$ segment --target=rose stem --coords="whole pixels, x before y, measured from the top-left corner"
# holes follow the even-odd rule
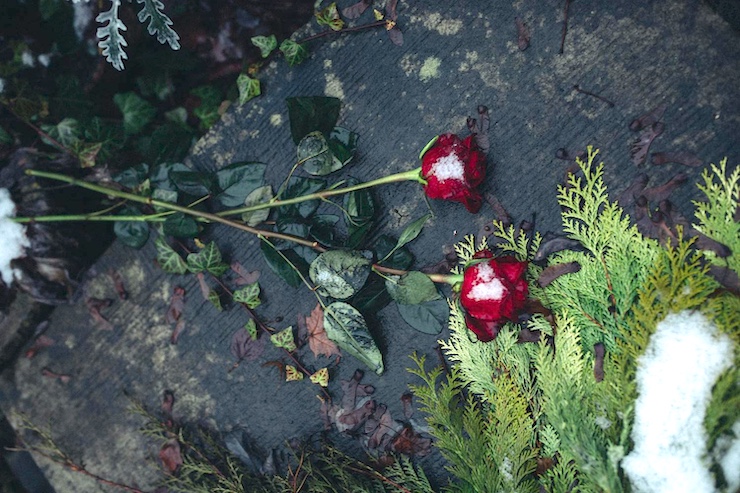
[[[563,54],[564,50],[564,44],[567,31],[568,20],[570,0],[565,0],[564,13],[564,17],[562,30],[561,43],[559,51],[559,54]]]
[[[604,102],[610,107],[614,107],[615,103],[604,97],[595,93],[583,89],[578,85],[577,84],[573,86],[573,89],[578,92],[598,99]]]
[[[333,196],[344,194],[380,185],[405,181],[416,181],[420,183],[425,183],[421,177],[421,172],[419,167],[408,171],[394,174],[370,181],[347,187],[330,189],[284,200],[276,200],[260,204],[223,211],[216,214],[223,217],[270,208],[294,204],[310,200],[323,199]]]

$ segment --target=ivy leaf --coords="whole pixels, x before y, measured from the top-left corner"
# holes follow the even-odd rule
[[[219,293],[215,289],[211,289],[208,294],[207,299],[209,302],[213,304],[215,308],[219,311],[223,311],[221,300]]]
[[[272,271],[287,283],[290,287],[298,287],[302,282],[300,277],[289,263],[285,260],[281,254],[288,258],[298,269],[307,268],[306,262],[292,250],[290,249],[279,252],[269,244],[262,242],[261,249],[268,265]]]
[[[45,124],[41,124],[41,129],[50,137],[65,147],[71,147],[80,141],[80,130],[78,120],[71,118],[65,118],[55,125]],[[52,145],[52,142],[47,138],[42,136],[42,140],[48,145]]]
[[[245,324],[244,329],[249,335],[252,340],[257,340],[258,337],[256,324],[254,320],[252,319],[251,319]]]
[[[252,99],[260,95],[261,91],[260,80],[250,77],[246,74],[240,74],[236,81],[239,94],[238,100],[240,105],[242,105]]]
[[[329,379],[329,375],[328,368],[324,367],[314,373],[310,377],[310,381],[315,384],[319,385],[324,388],[328,387]]]
[[[197,222],[191,217],[180,212],[179,212],[167,217],[163,224],[163,231],[165,235],[181,238],[193,238],[197,236],[199,232],[199,227]]]
[[[303,45],[289,39],[284,39],[279,48],[283,54],[290,67],[298,64],[305,60],[310,55]]]
[[[250,38],[253,45],[260,49],[261,54],[262,58],[267,58],[274,49],[277,48],[277,40],[274,34],[269,36],[257,36]]]
[[[328,296],[338,299],[346,299],[355,294],[364,284],[371,270],[371,253],[367,251],[363,252],[355,251],[330,250],[319,255],[311,264],[309,270],[309,276],[315,285],[319,294],[323,296]]]
[[[430,280],[428,276],[418,271],[412,271],[400,277],[393,276],[385,281],[385,285],[390,295],[398,304],[411,305],[415,305],[441,298],[434,283]]]
[[[317,192],[326,187],[326,181],[321,179],[298,177],[295,176],[290,178],[286,187],[282,195],[283,199],[293,198]],[[291,217],[299,216],[305,218],[311,216],[318,208],[320,204],[320,200],[316,199],[306,201],[291,205],[278,207],[278,212],[280,216]]]
[[[295,381],[300,381],[304,379],[304,374],[293,365],[285,365],[286,382]]]
[[[123,186],[132,190],[137,190],[140,185],[146,180],[149,172],[149,167],[145,162],[140,164],[126,169],[112,178],[113,180]]]
[[[198,253],[192,253],[187,256],[187,265],[189,270],[194,273],[207,271],[216,276],[220,276],[228,269],[228,265],[222,262],[222,256],[215,242],[211,241]]]
[[[368,330],[367,324],[364,318],[354,307],[341,301],[337,301],[327,306],[324,315],[324,326],[327,336],[333,341],[338,344],[341,349],[350,354],[365,364],[379,375],[383,373],[384,367],[381,354]]]
[[[149,237],[149,225],[143,221],[116,221],[114,224],[114,232],[118,239],[128,246],[138,249],[142,247],[147,241]],[[141,213],[136,208],[130,207],[126,207],[121,210],[120,215],[136,215]]]
[[[161,163],[153,167],[149,175],[149,180],[151,184],[152,188],[177,191],[178,189],[174,181],[170,176],[171,173],[182,172],[190,172],[191,170],[185,164],[177,162],[172,163]]]
[[[287,98],[286,102],[288,109],[290,124],[291,134],[295,144],[298,144],[304,136],[314,131],[319,131],[326,137],[330,135],[338,120],[341,104],[340,100],[333,97],[314,96],[310,97],[303,97]]]
[[[291,326],[281,331],[271,335],[270,340],[276,347],[285,349],[290,352],[294,351],[298,348],[295,343],[293,332],[293,327]]]
[[[155,188],[157,189],[152,190],[152,199],[153,199],[174,204],[176,204],[179,195],[177,191]],[[167,208],[155,205],[154,204],[154,209],[158,212],[162,212],[168,210]]]
[[[185,274],[188,270],[187,265],[180,255],[169,245],[163,237],[160,236],[155,239],[155,244],[157,252],[157,261],[164,272],[175,274]]]
[[[340,162],[342,167],[346,165],[353,159],[357,146],[357,142],[359,138],[358,134],[342,127],[336,126],[332,130],[328,140],[328,145],[336,161]]]
[[[441,298],[414,305],[406,304],[397,304],[398,309],[401,316],[410,326],[419,331],[428,334],[438,334],[448,322],[449,314],[449,307],[446,300]]]
[[[156,109],[148,102],[133,92],[115,94],[113,97],[114,102],[123,115],[123,121],[125,134],[132,135],[140,133],[148,123],[152,121],[156,113]]]
[[[234,302],[246,304],[251,310],[257,307],[262,303],[259,298],[260,290],[259,284],[256,282],[248,285],[234,292],[233,297]]]
[[[193,114],[199,119],[203,128],[207,130],[220,119],[219,109],[222,99],[221,92],[213,86],[207,85],[198,87],[192,90],[190,93],[200,99],[200,105],[193,110]]]
[[[237,162],[229,165],[216,172],[216,178],[220,192],[217,197],[223,206],[232,208],[243,206],[248,195],[263,184],[263,178],[266,167],[264,163],[250,162]]]
[[[334,31],[340,31],[344,26],[344,21],[340,17],[336,3],[334,2],[315,14],[318,25],[325,25]]]
[[[316,131],[308,134],[302,138],[297,147],[297,158],[306,172],[312,175],[319,176],[327,175],[341,168],[341,162],[336,168],[334,158],[326,140],[321,132]]]
[[[269,202],[274,197],[271,185],[266,185],[255,189],[247,195],[243,205],[247,207]],[[262,209],[254,211],[242,213],[242,220],[249,226],[255,226],[262,222],[266,221],[269,217],[270,209]]]
[[[308,342],[310,349],[316,357],[323,355],[327,357],[340,354],[339,350],[335,343],[328,338],[324,328],[324,315],[321,305],[317,304],[315,308],[306,319],[306,324],[308,335]]]

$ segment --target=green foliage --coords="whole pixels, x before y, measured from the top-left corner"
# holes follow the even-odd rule
[[[123,115],[123,122],[125,133],[131,135],[140,133],[149,122],[154,118],[156,111],[152,105],[133,92],[115,94],[113,100]]]
[[[253,45],[260,49],[261,54],[262,58],[267,58],[271,54],[273,50],[277,48],[277,40],[274,34],[269,36],[257,36],[250,38]]]
[[[208,272],[216,276],[220,276],[228,270],[228,265],[222,262],[222,257],[219,249],[215,242],[211,241],[203,247],[201,251],[197,253],[190,253],[187,257],[187,266],[191,273]]]
[[[285,39],[280,45],[279,48],[289,65],[293,66],[298,64],[305,60],[309,55],[309,53],[305,47],[301,44],[289,39]]]
[[[240,74],[237,78],[237,86],[239,93],[238,103],[241,105],[245,103],[261,94],[260,80],[249,77],[247,74]]]
[[[631,485],[620,469],[620,460],[628,454],[632,445],[630,436],[637,390],[635,381],[638,359],[644,352],[657,324],[671,313],[699,309],[735,342],[735,364],[716,381],[705,419],[709,450],[732,433],[732,427],[740,418],[740,298],[722,288],[710,274],[710,264],[724,266],[737,273],[733,258],[721,259],[696,248],[696,238],[662,246],[640,234],[618,206],[608,200],[603,180],[603,163],[595,167],[596,152],[589,148],[588,160],[580,162],[584,178],[569,177],[568,186],[559,188],[558,200],[562,208],[563,226],[569,237],[580,242],[585,251],[562,251],[549,256],[548,265],[574,261],[582,265],[579,272],[562,275],[543,288],[530,281],[530,294],[552,310],[552,316],[536,314],[522,324],[506,323],[495,340],[480,344],[466,327],[463,310],[457,301],[451,301],[450,338],[440,344],[452,364],[448,377],[437,385],[442,370],[425,371],[422,359],[414,358],[418,367],[410,370],[425,382],[413,389],[428,416],[430,430],[457,480],[450,491],[511,491],[511,486],[502,483],[501,457],[508,457],[523,483],[515,491],[541,486],[546,492],[631,491]],[[709,201],[697,203],[697,229],[736,252],[740,239],[734,215],[738,205],[739,170],[728,173],[724,163],[704,174],[703,190]],[[494,223],[495,250],[525,260],[532,259],[542,239]],[[478,246],[470,236],[455,247],[461,262],[460,274],[476,252],[487,247],[485,239]],[[539,343],[517,343],[523,328],[540,332]],[[530,262],[527,278],[535,280],[543,269]],[[601,343],[606,348],[603,363],[596,360],[595,345]],[[535,478],[533,460],[550,465]],[[597,379],[596,364],[603,364],[603,380]]]
[[[249,308],[253,309],[257,307],[261,304],[261,300],[259,299],[260,287],[258,283],[254,282],[238,290],[234,291],[232,298],[233,298],[234,302],[246,304]]]

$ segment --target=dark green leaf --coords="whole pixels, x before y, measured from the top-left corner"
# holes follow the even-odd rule
[[[241,105],[258,96],[261,94],[260,81],[257,79],[252,78],[247,75],[242,73],[237,77],[237,86],[239,93],[239,104]]]
[[[152,199],[170,203],[175,204],[177,203],[178,196],[178,192],[176,191],[160,189],[153,189],[151,195]],[[170,209],[160,206],[154,205],[154,209],[158,212],[162,212]]]
[[[177,123],[168,122],[158,126],[149,134],[143,135],[135,141],[137,149],[142,155],[144,159],[152,163],[161,163],[167,161],[180,161],[186,156],[193,142],[195,135],[194,131]]]
[[[449,307],[445,299],[437,299],[414,305],[397,305],[401,317],[410,325],[418,331],[429,334],[438,334],[447,323],[449,315]]]
[[[324,326],[327,336],[342,349],[356,358],[378,374],[382,374],[384,370],[382,356],[378,348],[368,330],[367,324],[363,316],[353,307],[346,303],[337,301],[327,306],[324,315]]]
[[[317,192],[326,187],[326,181],[321,179],[298,177],[295,176],[290,178],[282,196],[283,199],[293,198]],[[320,205],[320,201],[316,199],[291,205],[278,207],[279,216],[298,216],[307,218],[313,214]]]
[[[308,274],[315,285],[319,294],[323,296],[328,296],[338,299],[347,299],[356,293],[364,284],[371,270],[371,252],[332,250],[321,254],[311,263]]]
[[[401,247],[414,240],[419,235],[423,228],[426,222],[432,215],[427,213],[426,215],[414,221],[407,226],[401,234],[396,245],[396,249]]]
[[[372,222],[367,222],[360,225],[354,224],[350,224],[349,229],[350,234],[346,241],[345,246],[350,249],[354,249],[358,248],[365,243],[366,237],[373,227],[374,226]]]
[[[276,228],[278,232],[302,238],[307,238],[309,227],[301,220],[297,221],[290,217],[280,217],[276,222]],[[278,249],[287,249],[292,248],[295,244],[292,242],[286,240],[282,240],[275,243]]]
[[[345,128],[337,126],[333,128],[328,140],[328,145],[335,159],[341,163],[340,167],[349,163],[354,156],[357,146],[359,135]]]
[[[400,277],[394,275],[385,281],[386,288],[393,299],[400,304],[418,304],[441,298],[434,283],[430,280],[428,276],[418,271],[412,271]]]
[[[143,221],[116,221],[114,224],[114,234],[126,245],[137,249],[142,247],[147,241],[149,237],[149,225]],[[141,213],[138,209],[131,207],[126,207],[121,210],[119,215],[136,215]]]
[[[328,214],[318,214],[311,217],[310,231],[309,229],[310,236],[320,243],[327,246],[338,246],[335,242],[335,226],[339,220],[339,216]]]
[[[2,127],[0,127],[0,144],[6,145],[10,145],[13,143],[13,139],[11,135]]]
[[[263,185],[263,178],[266,167],[264,163],[248,162],[238,162],[229,165],[217,171],[216,176],[218,186],[221,191],[217,197],[221,204],[230,208],[243,206],[247,197],[254,190]]]
[[[151,169],[149,177],[152,188],[167,190],[177,191],[178,188],[174,181],[170,178],[170,173],[191,172],[191,170],[185,164],[177,162],[172,163],[162,163],[155,166]]]
[[[188,216],[179,212],[167,217],[163,224],[163,231],[165,235],[181,238],[193,238],[199,234],[199,228],[197,222],[190,216]]]
[[[258,283],[254,282],[234,292],[233,297],[234,302],[246,304],[249,308],[253,309],[257,307],[261,304],[261,300],[259,299],[260,287]]]
[[[244,202],[243,206],[251,206],[269,202],[273,197],[272,187],[268,185],[257,188],[251,192],[247,196]],[[269,218],[270,209],[267,208],[243,213],[241,217],[244,222],[249,226],[255,226],[260,223],[265,221]]]
[[[403,247],[394,251],[383,263],[386,266],[397,269],[406,270],[413,264],[413,256],[407,248]],[[375,241],[376,258],[383,259],[388,255],[397,243],[390,237],[386,235],[382,235]]]
[[[213,86],[207,86],[201,86],[192,90],[191,93],[200,99],[200,105],[193,110],[194,115],[199,118],[202,127],[207,130],[221,118],[218,110],[222,100],[221,92]]]
[[[293,249],[299,256],[309,264],[313,262],[317,258],[319,254],[316,250],[307,246],[301,245],[296,245]]]
[[[310,133],[303,137],[297,147],[297,158],[306,172],[312,175],[319,176],[327,175],[341,168],[341,163],[335,168],[335,160],[329,148],[326,140],[321,132],[316,131]]]
[[[187,256],[187,262],[188,268],[191,272],[195,273],[207,271],[216,276],[220,276],[228,269],[228,265],[222,262],[221,254],[215,242],[211,241],[198,253],[192,253]]]
[[[292,66],[299,64],[307,58],[309,54],[305,47],[301,44],[289,39],[284,39],[279,48],[289,65]]]
[[[114,102],[123,115],[124,129],[126,134],[133,135],[141,132],[144,128],[154,117],[156,113],[156,109],[149,103],[133,92],[115,94],[113,98]]]
[[[257,36],[250,38],[253,45],[260,49],[261,54],[262,58],[267,58],[274,49],[277,48],[277,40],[274,34],[269,36]]]
[[[169,177],[180,192],[197,197],[202,197],[211,194],[214,188],[214,182],[212,177],[204,173],[193,171],[170,171]],[[243,199],[239,203],[240,205],[243,201]]]
[[[187,265],[180,255],[169,245],[163,237],[160,236],[155,239],[155,244],[157,252],[157,261],[164,272],[175,274],[185,274],[187,271]]]
[[[134,190],[138,188],[140,184],[145,181],[149,172],[149,166],[145,163],[141,163],[141,164],[128,168],[117,175],[113,177],[114,181],[127,188]]]
[[[288,258],[295,266],[303,271],[307,271],[308,266],[306,262],[292,250],[276,251],[273,247],[262,241],[261,248],[264,255],[265,259],[272,271],[292,287],[298,287],[302,282],[300,277],[289,263],[285,260],[281,254]]]
[[[359,290],[351,300],[352,305],[356,307],[361,313],[376,313],[389,304],[392,300],[386,289],[383,280],[373,275],[368,282]]]
[[[325,137],[329,136],[338,119],[341,103],[339,99],[331,97],[316,96],[314,97],[298,97],[286,99],[289,115],[291,134],[295,143],[298,144],[304,136],[312,132],[317,131],[321,132]]]
[[[41,128],[46,134],[57,142],[68,148],[74,146],[80,139],[80,127],[78,121],[72,118],[65,118],[55,125],[43,124],[42,123]],[[47,138],[42,136],[42,140],[48,145],[52,145],[52,141]]]
[[[345,210],[357,227],[371,221],[375,213],[374,201],[369,190],[365,189],[348,193],[344,195],[343,205]],[[354,178],[347,180],[347,186],[352,186],[358,183]]]

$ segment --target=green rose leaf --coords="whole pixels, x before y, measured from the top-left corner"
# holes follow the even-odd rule
[[[252,78],[245,74],[240,74],[236,81],[239,94],[238,100],[240,105],[245,103],[261,94],[260,80]]]
[[[279,252],[269,244],[262,242],[261,247],[265,260],[272,271],[287,283],[290,287],[298,287],[302,282],[300,277],[289,263],[284,259],[282,255],[286,257],[298,268],[305,271],[308,267],[305,261],[291,249],[285,250]]]
[[[142,247],[147,241],[149,237],[149,225],[143,221],[116,221],[114,224],[114,232],[118,239],[128,246],[138,249]],[[119,215],[137,215],[141,213],[138,209],[131,207],[126,207],[121,210]]]
[[[321,179],[298,177],[291,177],[282,195],[283,199],[293,198],[317,192],[326,187],[326,181]],[[291,205],[278,207],[278,211],[279,215],[285,217],[291,217],[299,216],[305,218],[310,217],[318,208],[320,204],[320,200],[316,199],[306,201]]]
[[[371,252],[332,250],[320,254],[311,264],[309,270],[309,276],[317,288],[317,292],[321,295],[339,299],[347,299],[356,293],[364,284],[371,270]]]
[[[156,114],[156,108],[133,92],[115,94],[113,98],[114,102],[123,115],[123,123],[125,134],[132,135],[140,133],[149,122],[153,119]]]
[[[332,97],[314,96],[312,97],[298,97],[286,99],[290,123],[291,134],[295,144],[299,143],[303,137],[312,132],[317,131],[321,132],[325,137],[329,136],[339,117],[341,103],[339,99]]]
[[[218,311],[222,311],[223,309],[220,296],[218,292],[216,290],[212,289],[211,289],[208,294],[207,298],[209,302],[211,302]]]
[[[157,252],[157,261],[164,272],[175,274],[185,274],[188,269],[187,265],[180,255],[169,245],[163,237],[160,236],[155,239],[155,244]]]
[[[381,354],[368,330],[367,324],[363,316],[353,307],[346,303],[338,301],[327,306],[324,315],[324,326],[327,336],[342,349],[362,362],[379,375],[383,373],[384,367]]]
[[[294,351],[297,349],[294,338],[292,325],[287,328],[270,336],[271,343],[279,348],[283,348],[290,352]]]
[[[254,282],[234,292],[233,297],[234,302],[243,303],[253,310],[261,304],[261,300],[259,299],[260,289],[258,282]]]
[[[243,205],[247,207],[269,202],[274,197],[271,185],[266,185],[257,188],[248,194]],[[241,217],[244,222],[249,226],[255,226],[267,220],[269,216],[270,210],[266,208],[254,211],[243,213]]]
[[[406,304],[397,304],[398,309],[401,316],[405,321],[415,329],[426,334],[438,334],[448,322],[449,314],[449,307],[446,300],[441,298],[414,305]]]
[[[397,242],[387,235],[382,235],[376,240],[375,244],[376,256],[381,259],[385,259],[383,263],[389,267],[403,270],[407,270],[413,263],[413,256],[406,247],[395,249]]]
[[[263,184],[263,178],[266,167],[264,163],[250,162],[238,162],[229,165],[216,172],[216,178],[220,192],[217,197],[223,206],[232,208],[243,206],[248,195]]]
[[[335,227],[339,220],[339,216],[331,214],[318,214],[312,216],[309,232],[310,236],[323,245],[332,246],[338,246],[335,242]]]
[[[250,38],[253,45],[260,49],[261,54],[262,58],[267,58],[274,49],[277,48],[277,40],[274,34],[269,36],[257,36]]]
[[[325,138],[321,132],[316,131],[308,134],[299,142],[297,149],[297,158],[306,172],[312,175],[319,176],[327,175],[341,168],[343,164],[335,159],[331,151]]]
[[[160,189],[177,191],[178,189],[174,181],[170,176],[170,173],[185,172],[192,172],[185,164],[177,162],[173,163],[162,163],[153,167],[149,175],[149,179],[152,187]]]
[[[407,244],[417,238],[424,226],[427,221],[433,215],[427,214],[414,221],[407,226],[401,234],[394,250],[399,248]]]
[[[283,54],[290,67],[298,64],[305,60],[309,55],[309,53],[303,45],[289,39],[284,39],[279,48]]]
[[[327,142],[330,150],[334,156],[335,161],[340,162],[342,167],[350,162],[354,156],[357,146],[357,142],[359,138],[358,134],[342,127],[336,126],[332,130]]]
[[[196,273],[206,271],[218,277],[227,271],[228,265],[222,262],[222,256],[215,242],[211,241],[198,253],[192,253],[187,256],[187,264],[188,268],[192,273]]]
[[[386,288],[391,296],[397,303],[407,305],[415,305],[441,298],[434,283],[430,280],[428,276],[418,271],[412,271],[400,277],[393,276],[385,281]]]
[[[145,163],[141,163],[141,164],[128,168],[120,173],[113,177],[113,180],[123,186],[133,190],[137,189],[147,178],[149,171],[149,166]]]
[[[211,176],[200,172],[188,170],[189,171],[170,171],[169,177],[175,185],[178,190],[186,194],[198,197],[202,197],[211,194],[214,187],[214,182]]]
[[[376,313],[388,305],[392,300],[385,288],[384,282],[381,278],[373,276],[355,295],[351,300],[352,305],[356,307],[361,313]]]
[[[163,231],[165,235],[181,238],[193,238],[199,234],[199,227],[197,222],[191,217],[179,212],[176,213],[167,217],[163,224]]]

